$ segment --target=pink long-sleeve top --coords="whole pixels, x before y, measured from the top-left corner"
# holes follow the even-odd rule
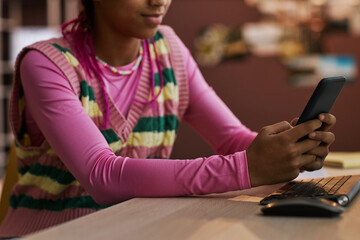
[[[205,81],[188,49],[182,44],[181,48],[185,61],[186,72],[189,83],[189,94],[190,102],[184,118],[212,147],[218,155],[185,160],[165,159],[136,159],[123,156],[116,156],[109,147],[105,139],[84,109],[65,76],[52,62],[39,52],[32,50],[26,54],[21,63],[21,80],[23,85],[26,103],[26,123],[33,143],[40,145],[45,137],[63,162],[76,178],[99,204],[114,204],[135,197],[150,197],[173,196],[222,192],[247,188],[251,187],[247,165],[246,150],[256,135],[239,121]],[[122,114],[126,116],[134,98],[136,87],[141,75],[141,67],[129,76],[119,76],[100,65],[105,75],[105,88]],[[118,70],[129,69],[135,61],[126,66],[118,67]]]

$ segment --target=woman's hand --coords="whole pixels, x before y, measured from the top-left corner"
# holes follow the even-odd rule
[[[305,170],[310,171],[316,170],[322,168],[325,159],[329,152],[329,147],[335,140],[335,135],[331,132],[328,131],[334,126],[336,122],[336,117],[331,114],[327,113],[325,114],[320,114],[318,118],[323,123],[321,128],[319,130],[309,134],[308,138],[315,140],[321,141],[321,144],[317,147],[306,153],[312,155],[316,157],[315,161],[302,167],[301,170]]]
[[[298,176],[300,169],[304,166],[312,166],[313,162],[317,160],[317,155],[307,153],[318,149],[320,144],[325,140],[324,134],[318,134],[316,130],[320,128],[323,122],[319,119],[315,119],[293,127],[290,123],[284,121],[279,123],[262,128],[257,136],[247,150],[247,157],[250,181],[253,187],[266,184],[272,184],[291,180]],[[302,141],[298,142],[300,138],[316,131],[316,135]],[[315,153],[323,156],[323,152],[320,151]],[[331,142],[331,140],[326,137],[327,142]]]

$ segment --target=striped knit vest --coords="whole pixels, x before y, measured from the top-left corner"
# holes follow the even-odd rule
[[[36,43],[26,48],[19,54],[16,65],[10,110],[10,116],[11,126],[16,138],[16,148],[19,170],[19,182],[13,187],[10,203],[10,209],[3,223],[0,227],[0,236],[20,236],[52,226],[93,212],[106,207],[97,204],[73,176],[45,140],[41,146],[32,146],[24,118],[24,110],[26,105],[21,84],[19,69],[20,62],[25,53],[31,49],[40,51],[59,67],[69,81],[74,92],[78,97],[87,113],[92,119],[99,129],[116,155],[138,158],[169,158],[176,135],[179,122],[183,116],[188,104],[188,89],[184,63],[179,46],[179,40],[171,28],[165,26],[161,26],[153,39],[154,45],[149,40],[152,62],[155,67],[155,48],[160,61],[164,83],[161,93],[157,100],[156,113],[152,104],[145,104],[138,102],[134,102],[129,111],[128,118],[124,119],[108,95],[110,120],[107,129],[103,129],[105,108],[104,97],[101,91],[101,87],[97,79],[89,79],[84,70],[75,57],[71,46],[62,38],[53,39]],[[150,63],[147,57],[143,59],[142,74],[135,97],[138,100],[143,102],[149,100],[151,89]],[[158,69],[154,67],[155,93],[159,93],[160,85]]]

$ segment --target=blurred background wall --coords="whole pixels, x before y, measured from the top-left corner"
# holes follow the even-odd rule
[[[242,57],[220,62],[212,65],[199,65],[206,80],[242,122],[250,128],[256,131],[263,126],[268,125],[284,120],[290,121],[294,116],[299,116],[313,90],[313,85],[299,87],[289,83],[290,71],[279,56],[273,55],[263,56],[249,53]],[[1,55],[0,72],[1,76],[0,97],[0,177],[6,163],[6,156],[11,140],[7,111],[12,78],[13,62],[16,54],[22,44],[58,34],[59,25],[63,22],[76,16],[79,8],[79,0],[0,0],[0,22],[1,37],[0,47]],[[174,0],[164,23],[172,26],[193,54],[197,56],[195,40],[203,28],[215,24],[219,24],[242,27],[250,23],[256,23],[264,19],[264,14],[260,12],[256,5],[260,0]],[[358,151],[360,147],[360,114],[358,108],[360,101],[360,87],[359,78],[355,77],[345,88],[334,107],[332,112],[337,116],[338,123],[334,129],[337,139],[331,150],[342,151]],[[351,34],[343,30],[329,32],[319,42],[323,51],[329,54],[351,54],[358,62],[360,55],[360,37]],[[211,155],[212,151],[204,141],[185,124],[181,124],[173,155],[174,158],[187,158]],[[308,2],[310,6],[319,6],[328,1],[324,0],[270,0],[280,2],[284,6],[290,2]],[[340,3],[355,3],[359,0],[344,0]],[[360,66],[356,65],[357,73]]]
[[[250,55],[243,58],[226,61],[214,66],[199,66],[207,81],[242,122],[253,130],[258,131],[262,126],[269,125],[284,120],[290,121],[294,117],[299,116],[311,94],[315,85],[304,87],[292,86],[289,82],[289,72],[278,56],[263,56]],[[261,15],[256,6],[250,6],[243,1],[235,0],[174,0],[166,18],[166,23],[172,26],[194,55],[196,54],[194,40],[202,28],[211,24],[242,25],[247,23],[260,21]],[[337,118],[337,123],[333,130],[336,135],[336,140],[330,149],[334,151],[360,151],[360,110],[358,106],[360,102],[360,80],[357,76],[344,89],[333,108],[332,112]],[[336,29],[327,33],[320,43],[324,52],[331,54],[351,54],[359,63],[360,55],[360,37],[352,35],[347,31]],[[212,154],[211,150],[187,125],[182,123],[176,147],[173,154],[174,157],[193,157]],[[342,4],[359,1],[338,1]],[[323,3],[327,1],[313,1],[309,0],[308,3],[314,2]],[[359,64],[355,68],[359,73]],[[282,4],[290,1],[284,0]]]

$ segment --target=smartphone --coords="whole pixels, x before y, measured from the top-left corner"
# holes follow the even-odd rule
[[[346,81],[345,77],[328,77],[330,78],[325,78],[320,81],[314,91],[306,106],[301,115],[296,125],[298,125],[307,121],[317,118],[320,113],[329,113],[337,98],[344,86]],[[307,138],[305,137],[299,140],[301,141]]]

